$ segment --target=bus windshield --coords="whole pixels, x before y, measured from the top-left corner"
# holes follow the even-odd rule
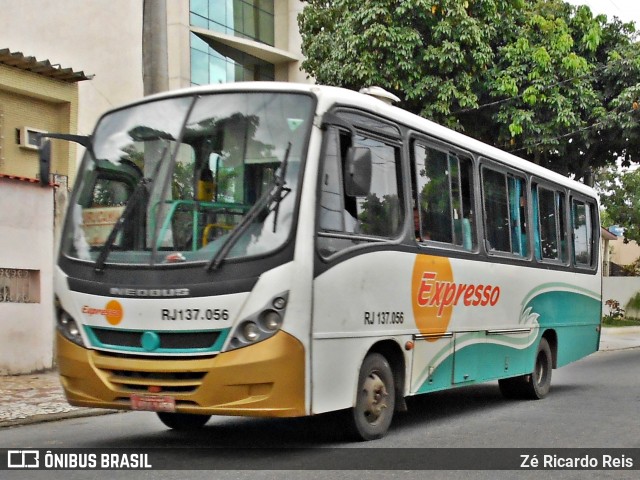
[[[63,236],[62,253],[72,258],[104,264],[114,263],[151,265],[178,262],[209,262],[223,253],[226,259],[264,254],[283,245],[290,237],[301,162],[312,119],[312,97],[301,94],[245,92],[182,96],[155,100],[111,112],[102,118],[95,131],[79,172]]]

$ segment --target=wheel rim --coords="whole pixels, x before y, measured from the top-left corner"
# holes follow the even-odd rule
[[[363,386],[363,394],[365,399],[364,410],[364,415],[366,419],[370,424],[374,424],[380,420],[389,406],[389,395],[385,384],[380,377],[377,372],[371,372],[367,377]]]

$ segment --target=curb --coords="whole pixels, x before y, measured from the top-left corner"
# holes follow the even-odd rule
[[[23,418],[0,421],[0,429],[44,423],[67,419],[107,415],[126,412],[126,410],[109,410],[89,408],[81,408],[76,410],[72,410],[67,412],[49,413],[33,415]]]

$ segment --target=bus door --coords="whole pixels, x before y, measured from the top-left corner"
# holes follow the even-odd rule
[[[400,171],[400,142],[377,134],[330,126],[325,131],[323,162],[320,172],[314,289],[313,330],[314,341],[312,367],[314,385],[331,384],[331,397],[319,398],[322,387],[315,389],[314,411],[348,407],[353,400],[359,367],[369,347],[381,338],[395,335],[408,327],[412,255],[397,251],[405,223]],[[383,128],[392,129],[384,123]]]

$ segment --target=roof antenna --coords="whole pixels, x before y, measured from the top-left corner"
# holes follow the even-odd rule
[[[369,87],[363,88],[358,93],[366,94],[374,97],[380,100],[389,105],[391,105],[394,103],[400,102],[400,98],[393,94],[378,86]]]

